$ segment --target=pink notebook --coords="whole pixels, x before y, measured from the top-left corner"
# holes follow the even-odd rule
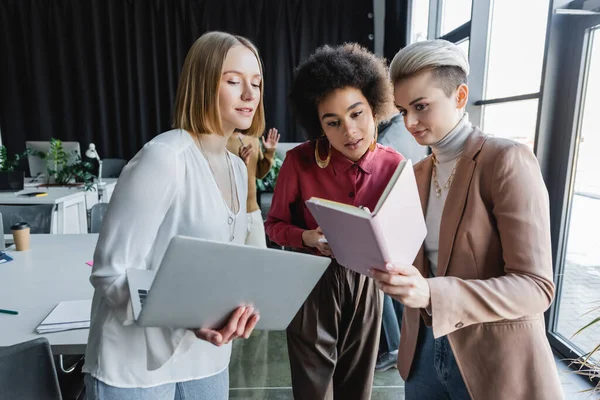
[[[384,269],[386,262],[401,264],[412,264],[425,238],[427,232],[411,160],[401,162],[384,191],[376,207],[372,212],[367,209],[314,197],[306,201],[307,206],[322,230],[338,262],[342,265],[366,276],[368,268]]]

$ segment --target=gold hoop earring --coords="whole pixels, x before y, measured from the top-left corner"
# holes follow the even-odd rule
[[[369,146],[369,150],[373,152],[376,148],[378,136],[378,126],[376,121],[374,136],[374,138],[372,142]]]
[[[327,157],[324,160],[320,159],[319,152],[319,144],[320,140],[317,140],[315,144],[315,160],[318,166],[322,169],[326,168],[329,164],[331,157],[331,143],[329,143],[329,148]]]

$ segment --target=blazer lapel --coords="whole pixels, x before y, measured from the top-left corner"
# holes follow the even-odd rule
[[[431,181],[432,165],[431,156],[430,156],[415,165],[414,171],[423,213],[424,217],[425,216],[428,203]],[[424,245],[423,243],[414,261],[414,265],[421,273],[425,278],[429,277],[428,264],[424,252]]]
[[[458,164],[447,198],[445,202],[440,225],[438,262],[437,271],[437,276],[444,276],[447,271],[457,230],[463,215],[472,178],[477,164],[476,157],[483,145],[487,136],[481,132],[477,127],[468,139]]]

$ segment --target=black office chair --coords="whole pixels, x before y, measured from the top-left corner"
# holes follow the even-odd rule
[[[3,234],[10,234],[12,225],[18,222],[26,222],[29,224],[32,234],[51,233],[51,228],[52,216],[54,208],[54,204],[40,204],[36,205],[0,205],[0,213],[3,217]]]
[[[27,342],[5,347],[0,347],[0,399],[11,399],[62,400],[61,393],[49,344],[46,338],[39,338]]]

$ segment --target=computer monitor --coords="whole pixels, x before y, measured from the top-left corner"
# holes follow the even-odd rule
[[[287,151],[291,150],[292,149],[301,144],[301,142],[279,142],[279,143],[276,149],[276,154],[282,161],[285,160],[286,155]]]
[[[47,173],[47,161],[40,158],[40,157],[33,155],[29,155],[28,160],[31,177],[37,177],[41,175],[45,176]],[[67,164],[70,165],[74,163],[77,155],[81,158],[80,142],[67,142],[62,142],[63,149],[68,154],[68,160]],[[26,148],[48,154],[50,147],[50,141],[26,141]]]

